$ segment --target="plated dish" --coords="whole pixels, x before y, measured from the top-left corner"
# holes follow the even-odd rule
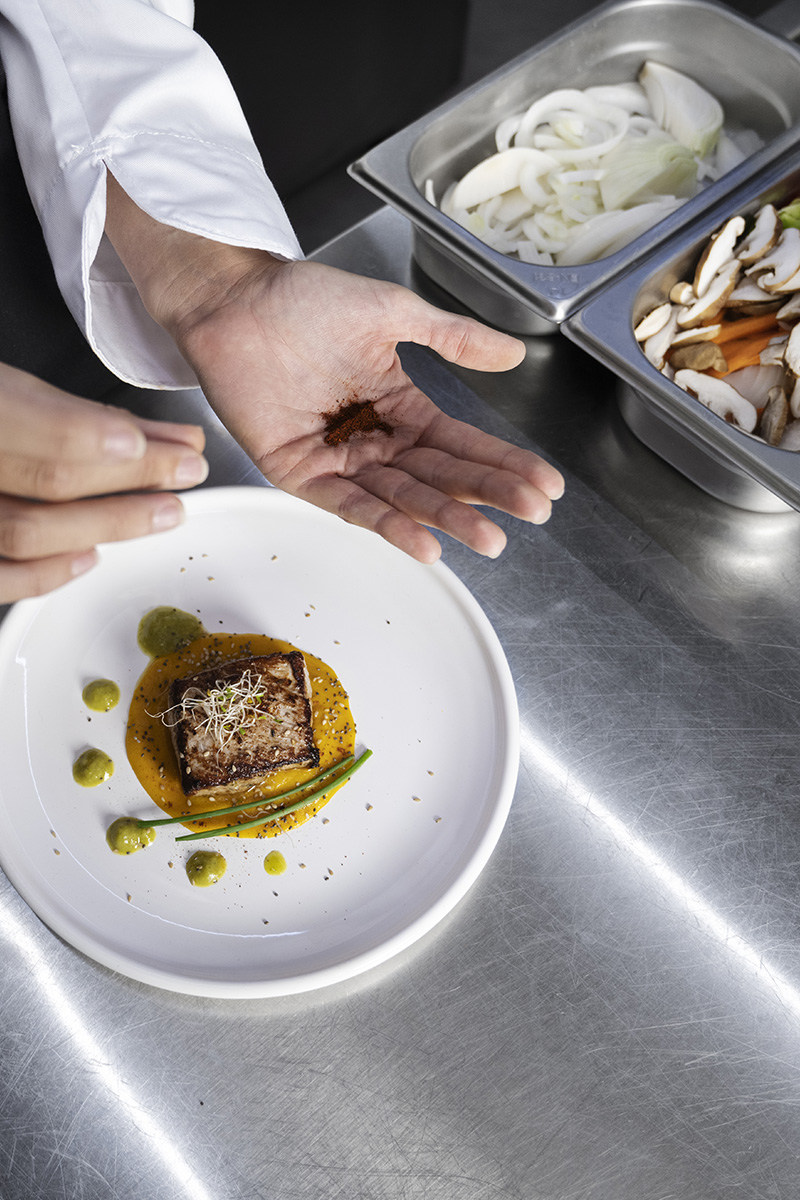
[[[179,992],[218,997],[262,997],[305,991],[356,975],[410,946],[447,914],[477,878],[500,836],[513,795],[518,767],[518,718],[514,685],[498,639],[476,601],[445,566],[422,567],[373,536],[270,488],[210,489],[186,495],[187,523],[164,536],[104,547],[99,568],[50,596],[17,604],[0,627],[0,703],[7,747],[0,782],[0,865],[35,912],[61,937],[98,962],[139,981]],[[165,833],[142,852],[123,857],[108,850],[105,831],[116,817],[159,815],[137,780],[124,752],[129,698],[148,661],[136,643],[138,621],[157,603],[197,613],[207,629],[277,636],[329,661],[346,685],[358,727],[357,745],[374,751],[369,764],[313,819],[273,840],[213,839],[201,844],[225,851],[227,874],[215,886],[198,890],[187,883],[184,860],[190,852]],[[102,749],[115,763],[114,775],[90,789],[74,783],[71,768],[76,756],[89,745]],[[107,712],[89,710],[81,690],[97,677],[116,681],[121,703]],[[278,847],[287,867],[277,876],[264,869],[265,854]]]

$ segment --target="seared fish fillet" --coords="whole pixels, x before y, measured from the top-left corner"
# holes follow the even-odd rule
[[[186,796],[236,790],[255,784],[272,771],[289,766],[319,766],[319,752],[314,743],[311,722],[311,686],[303,654],[298,651],[239,659],[213,667],[171,683],[169,698],[172,739],[179,764],[182,788]]]

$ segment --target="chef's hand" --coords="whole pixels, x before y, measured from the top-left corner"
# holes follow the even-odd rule
[[[282,489],[377,533],[424,563],[437,559],[441,548],[427,526],[446,532],[480,553],[496,557],[506,542],[502,530],[473,505],[487,505],[536,523],[545,521],[564,486],[560,475],[541,459],[444,415],[403,371],[397,351],[398,341],[429,346],[451,362],[486,370],[505,370],[517,365],[525,351],[520,343],[473,321],[441,312],[402,287],[366,279],[311,262],[271,263],[250,269],[221,301],[172,327],[177,344],[195,370],[206,397],[267,478]],[[366,406],[360,417],[378,429],[347,435],[347,426],[336,431],[336,414],[351,404]]]
[[[161,490],[196,485],[208,472],[203,456],[204,434],[196,427],[140,420],[123,411],[70,395],[22,371],[0,363],[0,604],[50,591],[95,565],[97,543],[136,537],[172,527],[183,519],[180,499]]]
[[[195,371],[208,401],[267,478],[284,490],[377,533],[422,562],[433,562],[440,554],[439,544],[427,527],[443,530],[484,555],[497,556],[505,544],[504,532],[473,505],[486,505],[528,521],[543,523],[564,486],[561,475],[537,456],[444,415],[404,374],[396,349],[400,341],[429,346],[451,362],[479,370],[502,371],[516,366],[524,355],[523,343],[469,319],[442,312],[400,286],[368,279],[312,262],[282,262],[261,251],[223,245],[154,222],[110,179],[107,230],[152,316],[168,330]],[[335,444],[325,441],[331,415],[350,403],[367,404],[382,428],[358,433]]]

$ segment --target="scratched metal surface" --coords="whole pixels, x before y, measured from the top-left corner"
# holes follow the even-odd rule
[[[508,377],[459,376],[419,350],[408,354],[409,369],[441,404],[469,419],[541,448],[565,469],[569,488],[548,527],[527,530],[507,521],[509,547],[494,564],[448,544],[445,559],[480,600],[503,642],[518,686],[522,726],[522,770],[509,822],[489,866],[457,909],[421,943],[392,962],[350,983],[293,999],[229,1002],[184,997],[141,986],[93,964],[53,936],[0,877],[0,1195],[3,1200],[177,1200],[353,1200],[796,1200],[800,1162],[799,675],[800,516],[747,516],[709,499],[635,442],[615,414],[612,379],[564,339],[531,342],[526,363]],[[409,275],[408,234],[402,219],[385,209],[321,252],[325,260],[428,289]],[[208,421],[213,484],[259,482],[254,469],[215,423]],[[205,412],[199,395],[128,397],[132,406],[151,411],[166,403],[183,417]]]

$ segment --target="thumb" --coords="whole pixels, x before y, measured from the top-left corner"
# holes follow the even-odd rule
[[[414,296],[418,304],[410,306],[417,310],[412,314],[411,329],[406,339],[428,346],[448,361],[466,368],[485,371],[506,371],[518,366],[525,357],[525,345],[521,340],[487,326],[472,318],[445,312]]]

